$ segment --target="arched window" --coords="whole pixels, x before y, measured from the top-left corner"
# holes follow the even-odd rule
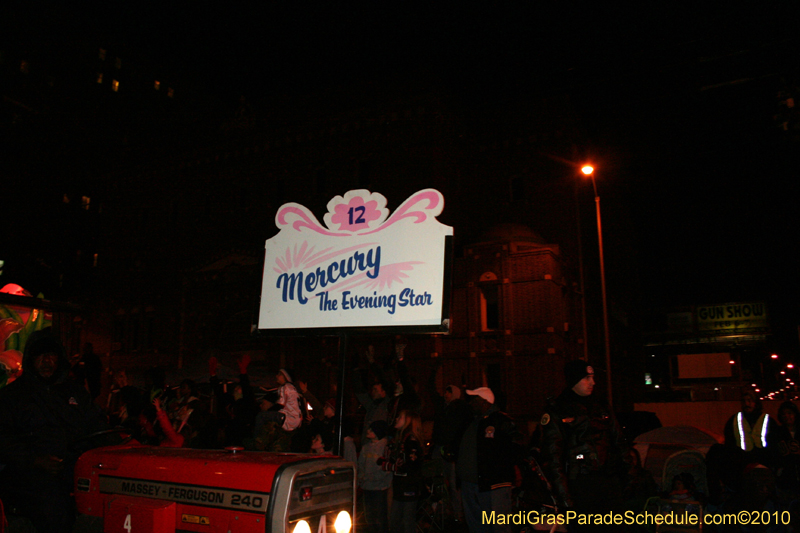
[[[481,321],[481,331],[494,331],[500,329],[500,286],[497,282],[497,276],[491,272],[486,272],[481,275],[479,282]]]

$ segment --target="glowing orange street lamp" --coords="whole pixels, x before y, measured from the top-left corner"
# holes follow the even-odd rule
[[[605,279],[604,256],[601,222],[600,199],[597,190],[593,166],[586,164],[581,169],[582,173],[591,179],[595,196],[598,237],[599,254],[601,281],[602,301],[604,332],[605,354],[607,385],[608,403],[610,408],[613,406],[610,342],[607,303],[606,283]]]

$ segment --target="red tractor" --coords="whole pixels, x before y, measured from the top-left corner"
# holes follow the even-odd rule
[[[91,450],[81,456],[75,468],[75,498],[79,515],[76,530],[128,533],[204,532],[209,533],[264,532],[281,533],[348,533],[352,531],[355,512],[355,469],[353,464],[334,457],[303,454],[285,454],[243,451],[237,448],[214,450],[134,446],[117,446]]]

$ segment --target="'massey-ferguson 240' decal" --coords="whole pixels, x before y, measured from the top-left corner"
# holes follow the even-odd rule
[[[278,211],[275,222],[281,232],[267,242],[259,322],[259,329],[433,325],[440,325],[442,318],[444,283],[445,237],[452,234],[452,228],[439,223],[436,218],[443,210],[444,198],[437,190],[427,189],[413,194],[389,216],[385,196],[364,190],[354,190],[330,200],[323,227],[309,210],[296,203],[285,204]]]
[[[269,494],[257,492],[234,490],[214,487],[201,486],[136,479],[105,476],[99,476],[99,488],[101,493],[119,494],[165,500],[194,505],[243,511],[260,512],[266,512],[269,499]]]

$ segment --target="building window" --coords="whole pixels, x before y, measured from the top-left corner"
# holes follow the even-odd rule
[[[173,98],[174,96],[174,91],[172,88],[168,88],[167,92],[167,96],[170,98]]]
[[[94,254],[93,255],[93,264],[92,266],[96,268],[98,263],[98,254],[96,253]]]
[[[115,57],[115,68],[117,69],[121,69],[121,63],[122,65],[121,58],[117,57],[116,59]]]
[[[160,90],[160,82],[159,80],[155,80],[154,83],[154,89],[156,90]]]
[[[98,84],[102,84],[103,82],[103,73],[98,73],[97,76],[97,80],[96,80]]]
[[[90,206],[90,197],[86,196],[82,196],[81,203],[81,208],[88,211]]]
[[[499,285],[494,284],[490,285],[485,285],[480,288],[481,331],[494,331],[499,329],[500,310],[499,301]]]
[[[119,81],[117,80],[112,80],[112,89],[114,92],[118,92],[119,86]]]
[[[102,48],[100,48],[99,51],[98,56],[101,61],[104,61],[106,57],[106,50]]]

